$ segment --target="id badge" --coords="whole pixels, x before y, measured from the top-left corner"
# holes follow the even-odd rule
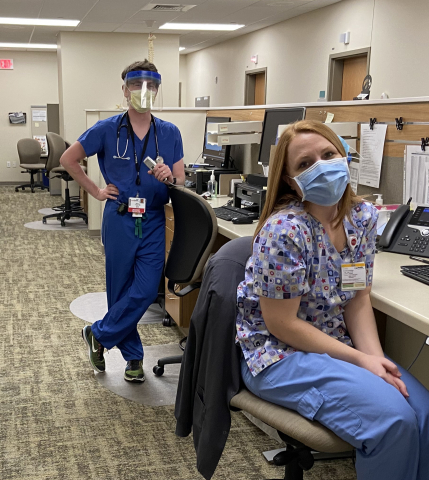
[[[364,290],[366,287],[366,268],[364,262],[357,263],[345,263],[341,265],[341,291],[360,290]]]
[[[146,207],[146,199],[144,198],[134,197],[130,197],[128,201],[128,212],[131,212],[133,217],[140,217],[145,213]]]

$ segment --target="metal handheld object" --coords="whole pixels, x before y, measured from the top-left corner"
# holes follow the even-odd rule
[[[143,161],[143,162],[146,166],[148,168],[151,170],[156,166],[156,163],[151,157],[147,156]]]

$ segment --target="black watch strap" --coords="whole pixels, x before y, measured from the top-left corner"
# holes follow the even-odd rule
[[[173,185],[176,185],[177,180],[176,177],[173,177]]]

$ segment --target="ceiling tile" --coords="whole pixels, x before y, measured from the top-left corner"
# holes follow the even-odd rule
[[[116,30],[117,28],[121,26],[121,23],[95,23],[83,21],[78,27],[76,27],[75,31],[98,32],[112,32]]]
[[[0,28],[0,42],[15,43],[29,42],[34,26],[26,26],[22,28],[19,25],[18,28],[9,28],[9,26],[1,25]]]
[[[40,13],[40,18],[46,18],[50,19],[55,18],[61,18],[75,20],[82,20],[85,16],[98,1],[98,0],[44,0],[42,11]]]
[[[122,33],[149,33],[153,32],[154,28],[156,28],[156,24],[152,27],[147,27],[145,24],[141,23],[124,23],[116,29],[115,28],[115,32]]]
[[[141,10],[127,20],[127,23],[138,23],[142,22],[146,20],[153,20],[158,22],[158,24],[163,24],[171,21],[180,16],[182,14],[179,12],[166,12],[144,11]]]
[[[41,9],[43,4],[43,0],[0,0],[1,8],[1,16],[6,17],[16,17],[37,18]]]
[[[112,32],[143,33],[158,32],[164,34],[179,34],[181,45],[186,47],[189,52],[198,50],[266,27],[319,8],[338,2],[343,0],[287,0],[279,7],[267,6],[270,3],[282,2],[282,0],[191,0],[182,4],[197,5],[187,12],[169,12],[141,11],[148,3],[171,4],[172,0],[4,0],[0,0],[1,16],[20,17],[24,11],[26,17],[79,19],[83,22],[73,30],[84,32]],[[56,36],[60,30],[70,31],[70,28],[58,27],[11,27],[0,26],[0,42],[28,42],[31,37],[32,43],[56,43]],[[166,22],[213,23],[244,23],[245,27],[233,32],[202,32],[174,30],[159,30],[160,26]]]
[[[222,18],[241,10],[244,9],[252,4],[256,3],[255,0],[236,0],[232,1],[228,0],[216,0],[214,1],[210,1],[196,7],[187,12],[183,13],[177,21],[187,23],[185,22],[200,23],[220,23]]]
[[[49,31],[45,29],[38,27],[36,27],[34,32],[31,38],[31,43],[52,44],[57,44],[58,33],[54,31]]]
[[[99,0],[94,7],[86,16],[84,20],[94,23],[102,22],[105,23],[119,23],[121,24],[126,21],[140,10],[145,3],[140,0],[128,0],[124,1],[112,0]]]

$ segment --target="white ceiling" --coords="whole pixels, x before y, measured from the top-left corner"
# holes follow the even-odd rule
[[[186,12],[165,12],[142,10],[147,4],[172,5],[179,0],[14,0],[0,0],[0,16],[9,17],[58,19],[72,19],[82,21],[77,27],[39,27],[0,25],[0,42],[57,44],[57,36],[60,31],[144,33],[180,34],[180,46],[185,47],[183,54],[190,53],[216,44],[275,24],[296,16],[336,3],[342,0],[195,0],[183,1],[179,5],[196,5]],[[200,23],[231,23],[244,24],[244,27],[232,32],[203,32],[175,30],[159,30],[160,26],[167,22]]]

